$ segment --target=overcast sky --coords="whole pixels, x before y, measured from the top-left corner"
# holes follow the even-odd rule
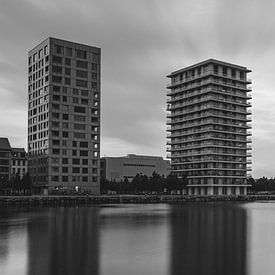
[[[214,58],[248,67],[253,71],[248,77],[252,78],[253,98],[252,102],[253,124],[253,176],[257,178],[262,176],[275,177],[275,85],[274,81],[275,61],[275,1],[254,0],[173,0],[169,1],[165,0],[83,0],[0,0],[0,136],[5,136],[10,139],[12,146],[27,147],[27,51],[49,36],[100,47],[102,51],[102,121],[101,156],[120,156],[130,153],[166,156],[166,84],[170,81],[165,76],[175,70],[209,58]]]

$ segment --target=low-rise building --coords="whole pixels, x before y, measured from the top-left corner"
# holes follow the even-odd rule
[[[10,180],[11,168],[11,147],[8,138],[0,137],[0,184],[3,182]]]
[[[16,177],[14,176],[19,175],[21,179],[24,176],[27,171],[27,156],[26,152],[24,148],[12,148],[11,155],[11,177]]]
[[[12,148],[11,146],[8,138],[0,137],[0,184],[13,179],[16,175],[20,175],[20,180],[27,172],[27,156],[26,152],[24,148]]]
[[[153,172],[155,172],[160,175],[164,175],[165,177],[169,174],[170,170],[170,162],[158,156],[149,156],[129,154],[127,156],[119,157],[105,157],[101,158],[101,176],[107,180],[120,181],[126,178],[130,181],[139,173],[144,175],[151,176]]]

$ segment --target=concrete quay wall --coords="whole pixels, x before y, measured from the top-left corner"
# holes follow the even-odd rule
[[[11,206],[71,206],[78,205],[109,204],[132,203],[158,203],[179,204],[183,204],[191,202],[203,203],[208,202],[221,202],[240,201],[244,202],[275,200],[275,195],[251,195],[225,196],[197,196],[175,195],[115,195],[104,195],[100,196],[0,196],[0,207]]]

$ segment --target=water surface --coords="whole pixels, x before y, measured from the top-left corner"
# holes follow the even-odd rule
[[[195,274],[214,275],[226,274],[243,275],[274,274],[275,266],[275,203],[270,202],[244,203],[230,203],[196,203],[174,206],[165,204],[127,205],[112,205],[48,208],[0,209],[0,275],[71,275],[75,274],[84,275],[130,275],[143,274],[174,275],[191,275]]]

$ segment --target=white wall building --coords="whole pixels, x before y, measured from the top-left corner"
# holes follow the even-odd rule
[[[122,180],[127,177],[130,182],[138,173],[143,175],[151,176],[154,171],[160,175],[164,175],[165,177],[169,174],[170,170],[170,162],[158,156],[146,156],[140,155],[128,154],[127,156],[119,157],[105,157],[101,158],[101,176],[109,180],[113,180],[118,181]]]

